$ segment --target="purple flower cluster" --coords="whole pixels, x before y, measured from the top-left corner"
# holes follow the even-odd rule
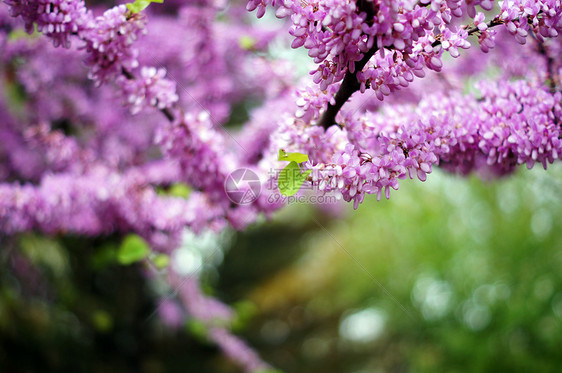
[[[369,88],[373,89],[380,100],[392,92],[408,86],[414,76],[423,77],[426,69],[440,71],[443,65],[442,52],[447,50],[453,58],[459,56],[458,48],[467,49],[471,45],[466,38],[471,34],[477,34],[481,49],[486,52],[493,48],[497,31],[489,27],[482,12],[476,12],[476,5],[487,11],[492,11],[493,1],[432,0],[395,2],[386,0],[367,2],[328,0],[319,0],[307,2],[289,0],[273,2],[249,0],[247,10],[258,9],[259,18],[264,14],[266,5],[279,6],[275,14],[281,18],[290,16],[293,24],[289,32],[294,37],[292,48],[304,47],[318,66],[311,74],[320,91],[326,91],[330,85],[340,82],[349,74],[356,74],[362,92]],[[492,27],[503,23],[519,42],[524,43],[530,29],[541,38],[557,36],[562,24],[560,3],[554,0],[500,1],[500,13],[491,20]],[[459,27],[452,17],[474,17],[474,25]],[[358,62],[366,56],[371,56],[366,64]],[[356,63],[360,70],[356,72]]]
[[[481,107],[490,116],[483,121],[478,131],[482,138],[478,143],[479,150],[487,155],[486,161],[487,165],[496,167],[501,171],[511,171],[514,164],[526,164],[528,168],[532,168],[535,163],[541,163],[546,170],[548,163],[552,163],[560,157],[562,148],[560,121],[562,110],[562,92],[557,92],[553,94],[521,82],[500,85],[480,84],[482,95],[487,98]]]
[[[403,60],[404,55],[398,51],[387,51],[386,53],[381,50],[375,54],[373,61],[368,64],[366,70],[357,73],[357,77],[360,83],[360,90],[363,94],[368,87],[374,90],[378,99],[382,101],[384,96],[388,96],[390,93],[407,86],[412,82],[415,76],[422,77],[426,75],[423,69],[423,58],[413,59],[409,57],[408,62]],[[430,57],[430,64],[432,59],[436,65],[441,62],[437,57]]]
[[[309,50],[308,54],[320,65],[314,73],[314,82],[318,84],[321,92],[331,84],[341,81],[347,72],[355,73],[355,63],[363,58],[365,54],[374,48],[380,48],[384,59],[384,47],[391,48],[407,53],[412,52],[413,43],[426,35],[427,30],[432,30],[436,24],[441,23],[436,12],[423,7],[405,3],[399,7],[391,2],[367,3],[367,7],[372,7],[370,12],[357,8],[356,3],[352,1],[345,2],[333,0],[306,3],[305,7],[299,1],[287,2],[277,10],[277,15],[282,17],[290,15],[293,22],[290,32],[295,38],[291,47],[296,48],[303,46]]]
[[[302,120],[293,118],[289,116],[286,116],[280,120],[276,131],[271,134],[269,148],[262,162],[262,167],[277,168],[280,164],[277,160],[279,148],[289,152],[302,152],[308,155],[311,159],[322,161],[330,159],[333,154],[339,150],[342,150],[347,142],[344,132],[335,127],[325,131],[320,127],[316,126],[312,126]]]
[[[434,164],[452,171],[466,174],[475,170],[487,175],[502,175],[512,172],[517,165],[526,164],[529,169],[537,162],[545,167],[559,158],[562,150],[560,119],[562,112],[562,96],[561,92],[551,93],[541,87],[535,87],[523,81],[481,84],[482,102],[470,96],[437,94],[424,98],[414,111],[398,109],[401,115],[391,110],[385,114],[366,115],[361,122],[350,119],[345,124],[349,138],[354,140],[344,150],[335,154],[329,162],[307,165],[313,170],[312,181],[321,191],[341,193],[345,201],[354,201],[355,209],[363,200],[365,194],[376,194],[379,200],[383,193],[388,199],[391,189],[398,189],[398,180],[408,177],[425,181]]]
[[[164,127],[160,129],[156,136],[156,142],[167,156],[179,162],[181,171],[181,179],[194,187],[210,195],[213,200],[225,202],[224,182],[229,173],[235,170],[235,161],[230,154],[224,151],[225,147],[222,133],[214,129],[209,115],[204,111],[197,115],[187,114]]]
[[[297,98],[296,103],[298,108],[295,114],[297,117],[308,123],[319,118],[321,113],[327,109],[328,104],[335,104],[334,96],[339,88],[339,84],[329,85],[325,91],[320,91],[316,90],[311,87],[307,87],[296,91]]]
[[[510,33],[515,36],[516,40],[522,44],[525,44],[525,39],[531,30],[539,37],[543,38],[556,37],[562,29],[562,12],[560,2],[556,0],[544,0],[540,1],[526,0],[508,0],[499,2],[501,12],[500,17],[503,22]]]
[[[44,173],[47,169],[51,172],[74,172],[79,173],[83,172],[85,168],[95,163],[95,157],[93,152],[89,149],[82,149],[74,138],[66,136],[59,130],[51,130],[50,126],[45,123],[39,125],[30,127],[25,130],[23,134],[23,141],[25,141],[27,146],[41,152],[43,156],[41,168]]]
[[[101,167],[96,167],[82,177],[72,173],[52,175],[46,175],[37,186],[15,183],[0,183],[0,231],[9,234],[34,230],[52,234],[59,233],[97,235],[106,232],[120,231],[124,232],[131,231],[142,232],[149,241],[154,230],[177,232],[189,223],[189,216],[178,199],[158,197],[152,188],[146,188],[144,179],[139,173],[131,172],[126,175],[121,175]]]
[[[26,30],[31,33],[35,23],[38,30],[52,39],[56,47],[60,45],[70,49],[70,36],[78,38],[85,44],[80,47],[86,51],[85,63],[91,68],[88,77],[98,85],[110,81],[117,81],[126,104],[136,114],[145,107],[152,106],[161,109],[169,108],[178,101],[175,83],[165,78],[165,70],[152,67],[140,67],[138,59],[139,52],[133,45],[140,35],[145,34],[146,18],[140,14],[132,14],[123,4],[105,11],[101,16],[95,17],[85,7],[83,2],[70,0],[52,1],[24,1],[8,0],[12,16],[21,16],[25,22]],[[140,77],[135,79],[134,70],[139,70]]]
[[[68,0],[7,0],[5,1],[10,7],[10,12],[13,17],[21,17],[25,23],[25,30],[31,34],[36,26],[38,31],[50,37],[53,41],[55,47],[59,46],[70,47],[70,42],[69,38],[71,34],[76,34],[83,31],[87,27],[91,14],[87,11],[84,1]]]
[[[487,23],[484,22],[484,13],[478,13],[475,19],[475,25],[479,31],[478,40],[482,52],[486,53],[495,46],[495,41],[497,30],[488,27]]]
[[[161,110],[171,108],[177,102],[179,98],[176,92],[176,83],[165,78],[166,72],[163,68],[157,69],[153,67],[146,67],[142,66],[139,79],[127,79],[121,76],[120,81],[126,100],[125,105],[130,106],[131,114],[136,114],[146,107],[152,106]]]
[[[110,80],[115,79],[123,74],[123,69],[131,71],[139,66],[138,57],[138,50],[131,48],[132,44],[144,31],[146,20],[142,15],[137,14],[130,16],[125,5],[121,5],[108,10],[101,16],[89,21],[87,28],[80,36],[86,43],[85,49],[87,53],[86,64],[90,67],[89,78],[93,80],[99,85]]]

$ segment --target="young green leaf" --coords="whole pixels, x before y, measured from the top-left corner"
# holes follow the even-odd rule
[[[126,4],[127,8],[133,13],[138,13],[140,12],[149,6],[151,2],[159,3],[163,3],[163,0],[135,0],[135,2]]]
[[[257,40],[256,39],[252,37],[247,35],[244,35],[240,37],[239,42],[239,46],[244,50],[252,50],[255,46],[257,42]]]
[[[168,191],[168,194],[171,196],[186,198],[188,198],[191,192],[191,190],[186,184],[182,183],[177,183],[172,185]]]
[[[302,163],[308,161],[309,158],[308,155],[296,152],[292,153],[290,153],[286,152],[282,149],[279,150],[278,160],[281,161],[289,161],[289,162],[293,161],[297,163]]]
[[[234,305],[235,314],[231,321],[231,326],[232,330],[236,331],[240,331],[244,329],[248,324],[252,318],[256,315],[258,310],[256,305],[249,301],[240,301]]]
[[[161,269],[165,268],[169,265],[170,261],[170,257],[168,255],[164,254],[158,254],[153,258],[153,262],[155,266],[159,269]]]
[[[282,195],[287,196],[292,196],[298,192],[308,176],[313,170],[308,170],[302,173],[298,165],[295,161],[292,161],[280,172],[278,180],[278,186],[280,191]]]
[[[120,264],[127,265],[134,263],[143,259],[149,254],[150,250],[148,245],[144,239],[137,235],[133,234],[128,234],[125,238],[119,248],[117,254],[117,259]]]
[[[8,40],[11,41],[16,41],[24,39],[31,39],[38,38],[41,34],[35,30],[30,34],[23,29],[17,28],[13,30],[8,34]],[[36,29],[36,24],[35,27]]]
[[[96,329],[101,332],[107,332],[111,330],[113,326],[113,319],[111,315],[107,312],[103,310],[96,310],[92,315],[92,321]]]
[[[299,181],[301,188],[302,186],[312,171],[313,170],[306,170],[298,176],[298,183]],[[299,188],[300,190],[300,187]]]
[[[192,318],[187,321],[186,326],[187,331],[194,337],[201,341],[205,341],[207,340],[207,336],[209,329],[207,325],[200,321]]]
[[[90,258],[90,262],[93,269],[97,271],[108,267],[116,263],[117,259],[117,254],[118,248],[117,243],[106,243],[97,249]]]

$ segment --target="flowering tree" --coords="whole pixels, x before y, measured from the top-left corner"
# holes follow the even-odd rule
[[[287,204],[281,196],[297,192],[301,186],[351,202],[357,209],[368,193],[387,198],[402,178],[425,180],[435,165],[462,175],[476,172],[486,177],[507,175],[523,164],[530,168],[539,163],[545,168],[562,154],[561,128],[562,8],[560,0],[463,1],[459,0],[314,0],[308,1],[250,0],[247,4],[237,2],[168,0],[148,7],[149,0],[104,9],[101,3],[88,8],[83,0],[5,0],[0,9],[0,78],[4,89],[0,98],[0,226],[3,241],[23,232],[94,237],[112,234],[127,235],[120,258],[124,264],[147,258],[160,263],[180,243],[182,231],[243,229],[262,215],[268,215]],[[229,332],[230,308],[200,292],[196,279],[183,278],[170,269],[166,280],[177,288],[185,312],[205,325],[208,337],[248,372],[269,369],[250,348]],[[307,52],[312,61],[311,79],[297,76],[291,63],[274,57],[280,41]],[[255,22],[248,10],[263,18],[268,8],[286,22],[274,30],[269,22]],[[260,102],[244,119],[236,118],[248,102]],[[248,174],[257,178],[241,186]]]

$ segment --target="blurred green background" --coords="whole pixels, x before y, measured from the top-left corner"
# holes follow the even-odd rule
[[[221,258],[206,261],[201,276],[205,291],[234,306],[237,311],[235,331],[252,345],[266,361],[286,372],[485,372],[489,371],[556,372],[562,365],[562,168],[559,163],[547,171],[522,169],[509,178],[485,182],[475,177],[463,178],[437,171],[425,183],[404,181],[388,202],[370,198],[357,210],[332,206],[290,205],[269,221],[264,221],[243,232],[220,236]],[[27,235],[1,241],[0,260],[0,372],[235,372],[239,371],[191,326],[172,331],[151,315],[161,291],[143,273],[142,265],[120,266],[109,256],[120,238],[111,236],[94,242],[78,237],[46,237]]]

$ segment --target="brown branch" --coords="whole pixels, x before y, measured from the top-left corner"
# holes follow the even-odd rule
[[[355,63],[355,73],[347,72],[339,89],[335,96],[335,105],[328,104],[328,107],[321,117],[317,124],[327,129],[336,123],[335,119],[338,112],[348,100],[351,96],[354,93],[360,89],[360,84],[356,76],[357,72],[361,71],[377,50],[376,42],[375,45],[364,55],[363,59]]]
[[[376,41],[373,46],[364,56],[360,61],[355,62],[355,73],[347,72],[338,91],[335,96],[335,105],[329,104],[326,110],[322,115],[317,124],[327,129],[336,123],[335,119],[337,114],[353,93],[360,89],[360,85],[356,74],[361,71],[378,49]],[[375,10],[372,2],[365,0],[357,0],[358,11],[366,13],[366,23],[372,23],[375,15]]]
[[[339,111],[352,95],[354,93],[360,89],[360,84],[357,78],[357,73],[361,71],[378,49],[376,41],[373,46],[364,56],[360,61],[355,62],[355,73],[347,72],[339,89],[335,96],[335,104],[329,104],[326,110],[320,118],[317,124],[327,129],[336,123],[335,119]],[[367,20],[372,20],[375,14],[375,10],[372,5],[373,3],[366,0],[357,0],[358,9],[367,13]],[[487,23],[488,28],[494,27],[504,23],[497,17]],[[469,36],[481,30],[474,26],[467,29]],[[437,39],[431,46],[435,47],[441,44],[441,40]]]

